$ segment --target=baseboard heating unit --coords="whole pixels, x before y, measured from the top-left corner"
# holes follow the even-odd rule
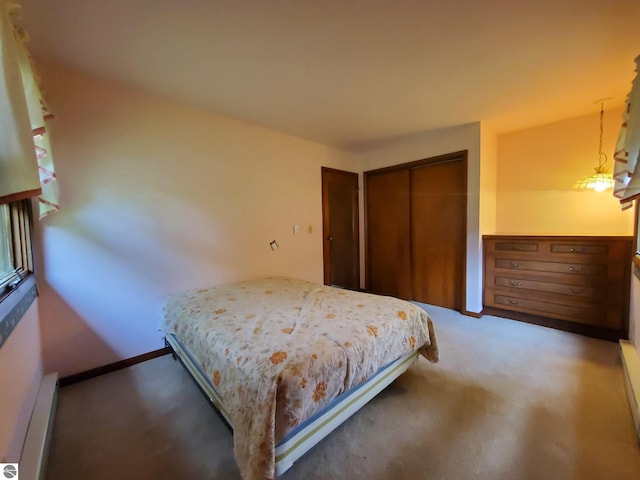
[[[637,437],[640,442],[640,358],[633,344],[625,340],[620,340],[621,353],[627,392],[630,406],[634,422]]]
[[[50,438],[52,431],[57,399],[58,373],[52,373],[44,376],[41,382],[29,424],[20,462],[20,478],[26,480],[40,480],[45,478],[46,463]]]

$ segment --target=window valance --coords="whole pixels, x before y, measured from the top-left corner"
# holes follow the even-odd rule
[[[11,18],[10,5],[4,0],[0,0],[0,45],[2,57],[0,64],[0,126],[0,203],[6,203],[36,195],[41,192],[37,161],[25,91],[21,66],[21,41],[15,29]]]
[[[636,75],[632,83],[631,90],[627,98],[621,128],[617,142],[614,156],[615,160],[614,171],[614,196],[620,199],[623,209],[631,206],[632,200],[640,197],[640,161],[640,54],[635,58],[636,68]]]
[[[38,195],[40,210],[40,218],[58,209],[55,171],[46,123],[52,116],[47,108],[34,72],[30,55],[26,47],[27,36],[18,23],[19,5],[5,0],[0,0],[2,61],[0,66],[2,75],[0,82],[0,109],[1,115],[0,136],[0,203],[6,203],[24,198]]]

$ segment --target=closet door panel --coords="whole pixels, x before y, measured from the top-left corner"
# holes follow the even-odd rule
[[[410,174],[408,170],[397,170],[388,172],[366,175],[367,261],[367,289],[373,293],[394,296],[405,299],[411,299],[410,201]]]
[[[462,309],[463,275],[465,252],[466,211],[466,172],[464,162],[458,160],[411,169],[411,213],[412,261],[411,265],[412,277],[412,298],[417,301],[458,310]]]

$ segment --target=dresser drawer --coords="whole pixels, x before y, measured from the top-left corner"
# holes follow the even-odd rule
[[[539,242],[513,241],[497,241],[494,246],[495,251],[529,252],[539,252]]]
[[[537,292],[542,292],[566,295],[572,297],[578,297],[589,300],[596,301],[606,300],[607,296],[607,291],[600,288],[577,285],[547,282],[508,277],[496,276],[493,283],[493,286],[525,291],[525,293],[534,294]],[[488,288],[492,286],[487,285]]]
[[[526,258],[542,260],[587,263],[594,262],[625,261],[629,258],[630,250],[630,243],[626,241],[600,242],[593,240],[579,240],[574,237],[551,239],[546,236],[536,240],[528,239],[498,239],[485,243],[485,253],[492,254],[497,257],[512,258]]]
[[[607,255],[609,252],[609,246],[605,244],[594,244],[572,243],[560,243],[550,242],[550,252],[553,253],[581,254],[594,255]]]
[[[606,307],[587,306],[583,307],[558,304],[497,294],[493,294],[492,302],[488,302],[496,307],[526,313],[530,313],[573,322],[610,328],[619,329],[621,325],[620,316],[611,311],[608,315]]]
[[[538,272],[545,272],[581,275],[607,276],[607,266],[602,264],[589,264],[573,263],[555,262],[505,258],[495,258],[495,268],[499,269],[522,270]]]

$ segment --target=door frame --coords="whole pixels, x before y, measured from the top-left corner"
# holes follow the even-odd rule
[[[464,220],[463,250],[465,253],[462,260],[461,296],[462,302],[461,309],[461,313],[466,315],[470,313],[466,309],[467,303],[466,292],[467,278],[467,260],[468,214],[469,202],[468,179],[468,150],[464,150],[455,152],[390,166],[363,172],[364,206],[365,255],[365,290],[369,290],[370,282],[369,274],[370,270],[369,265],[372,260],[369,254],[369,244],[367,224],[368,217],[366,197],[367,176],[385,173],[396,170],[410,170],[415,168],[455,161],[462,161],[464,172],[464,182],[466,186],[466,206]],[[411,257],[412,253],[411,237],[409,239]]]
[[[354,266],[358,283],[357,287],[360,288],[361,282],[360,262],[359,207],[359,193],[360,189],[359,174],[355,172],[351,172],[327,167],[321,167],[322,201],[323,268],[323,280],[325,285],[330,285],[331,279],[331,264],[329,243],[328,238],[330,226],[329,197],[328,199],[328,182],[325,182],[325,174],[327,173],[343,175],[351,177],[355,177],[355,183],[356,189],[353,202],[353,208],[354,216],[353,220],[354,224],[355,252]]]

